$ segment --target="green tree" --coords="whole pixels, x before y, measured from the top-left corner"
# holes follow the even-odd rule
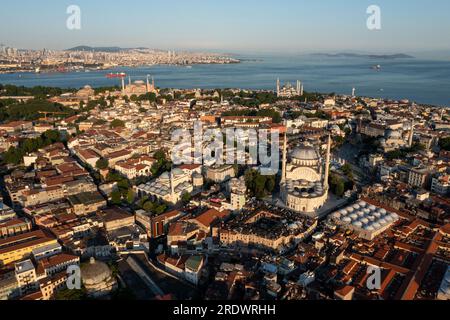
[[[117,119],[115,119],[111,122],[110,126],[112,129],[117,128],[121,128],[125,127],[125,122],[121,120]]]
[[[450,151],[450,137],[444,137],[446,138],[442,138],[439,140],[439,144],[440,148],[446,151]]]
[[[100,170],[104,170],[108,168],[109,166],[109,161],[107,159],[103,158],[99,159],[96,163],[96,168]]]
[[[131,187],[129,190],[128,188],[127,197],[127,201],[130,205],[134,203],[135,197],[136,197],[135,194],[134,190]]]
[[[122,199],[122,196],[120,192],[121,191],[115,190],[111,193],[111,202],[116,205],[120,204]]]
[[[192,197],[190,193],[189,192],[185,192],[183,193],[181,198],[184,205],[188,204],[192,199]]]

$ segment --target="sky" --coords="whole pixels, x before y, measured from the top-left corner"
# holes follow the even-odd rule
[[[356,51],[377,53],[450,51],[450,1],[445,0],[244,0],[70,0],[23,0],[19,1],[2,1],[0,16],[0,42],[8,46],[29,49],[65,49],[79,45],[102,46],[139,47],[180,50],[197,50],[218,51],[226,53],[251,52],[298,53],[316,51]],[[378,5],[381,10],[381,30],[370,31],[365,24],[369,16],[366,12],[369,5]],[[78,5],[81,10],[81,30],[70,30],[65,26],[69,16],[66,12],[68,5]]]

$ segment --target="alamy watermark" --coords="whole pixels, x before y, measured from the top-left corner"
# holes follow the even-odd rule
[[[71,290],[80,290],[81,288],[81,270],[79,266],[77,265],[72,265],[67,268],[67,273],[68,277],[66,283],[68,289]]]
[[[376,290],[380,290],[381,288],[381,268],[374,266],[369,266],[367,269],[367,274],[369,275],[366,282],[367,288],[371,291]]]
[[[72,30],[81,30],[81,10],[79,6],[77,5],[70,5],[69,7],[68,5],[66,12],[69,16],[66,21],[66,25],[67,29]]]
[[[272,130],[266,129],[242,129],[228,128],[223,131],[217,128],[203,130],[203,123],[197,120],[194,124],[193,136],[190,130],[184,129],[177,129],[172,134],[172,142],[175,144],[171,155],[172,161],[175,165],[192,164],[219,165],[227,164],[258,165],[262,166],[260,170],[262,175],[273,175],[277,174],[279,170],[280,154],[280,130],[276,129]]]
[[[377,30],[381,30],[382,27],[381,22],[381,8],[377,5],[371,5],[367,8],[366,13],[370,15],[367,20],[366,24],[368,29],[372,31]]]

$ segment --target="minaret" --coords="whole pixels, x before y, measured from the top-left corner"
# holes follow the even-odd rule
[[[356,90],[354,87],[352,90],[352,97],[355,97]]]
[[[147,75],[146,82],[146,88],[148,94],[150,92],[150,88],[149,75]]]
[[[131,87],[131,76],[129,76],[129,84]]]
[[[414,120],[413,120],[411,125],[411,129],[409,138],[409,142],[408,143],[409,147],[412,147],[413,145],[414,129]]]
[[[297,88],[296,92],[297,90],[297,95],[301,96],[301,83],[298,79],[297,81]]]
[[[175,187],[173,181],[173,167],[170,172],[170,180],[171,196],[172,200],[174,199],[175,191]]]
[[[300,96],[303,96],[304,94],[304,85],[302,84],[301,83]]]
[[[122,95],[126,94],[125,93],[125,81],[124,77],[121,78],[122,86]]]
[[[285,182],[286,181],[287,159],[287,146],[288,142],[287,139],[287,135],[285,131],[284,138],[283,152],[282,167],[282,173],[281,182]]]
[[[277,96],[281,95],[280,94],[280,80],[278,77],[277,82]]]
[[[330,164],[331,152],[331,136],[329,133],[328,138],[327,150],[325,168],[324,185],[324,189],[327,190],[329,189],[329,181],[328,183],[329,177]]]

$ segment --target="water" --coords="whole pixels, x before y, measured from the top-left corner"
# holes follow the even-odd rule
[[[293,83],[298,79],[304,83],[305,90],[329,93],[350,94],[354,86],[358,95],[394,99],[408,99],[421,103],[450,106],[450,61],[411,59],[397,59],[391,60],[360,58],[335,58],[306,55],[297,56],[237,56],[244,60],[241,64],[221,65],[194,65],[190,68],[178,66],[158,66],[134,68],[118,68],[111,71],[116,72],[125,72],[135,80],[144,80],[147,74],[154,75],[157,86],[164,88],[202,88],[207,89],[220,88],[275,89],[277,76],[284,82],[289,81]],[[104,76],[110,71],[91,71],[91,72],[53,73],[36,74],[32,73],[0,75],[0,83],[28,86],[42,85],[69,88],[78,88],[88,84],[94,87],[120,85],[120,79],[109,79]],[[382,70],[378,72],[370,68],[378,64],[382,65]]]

